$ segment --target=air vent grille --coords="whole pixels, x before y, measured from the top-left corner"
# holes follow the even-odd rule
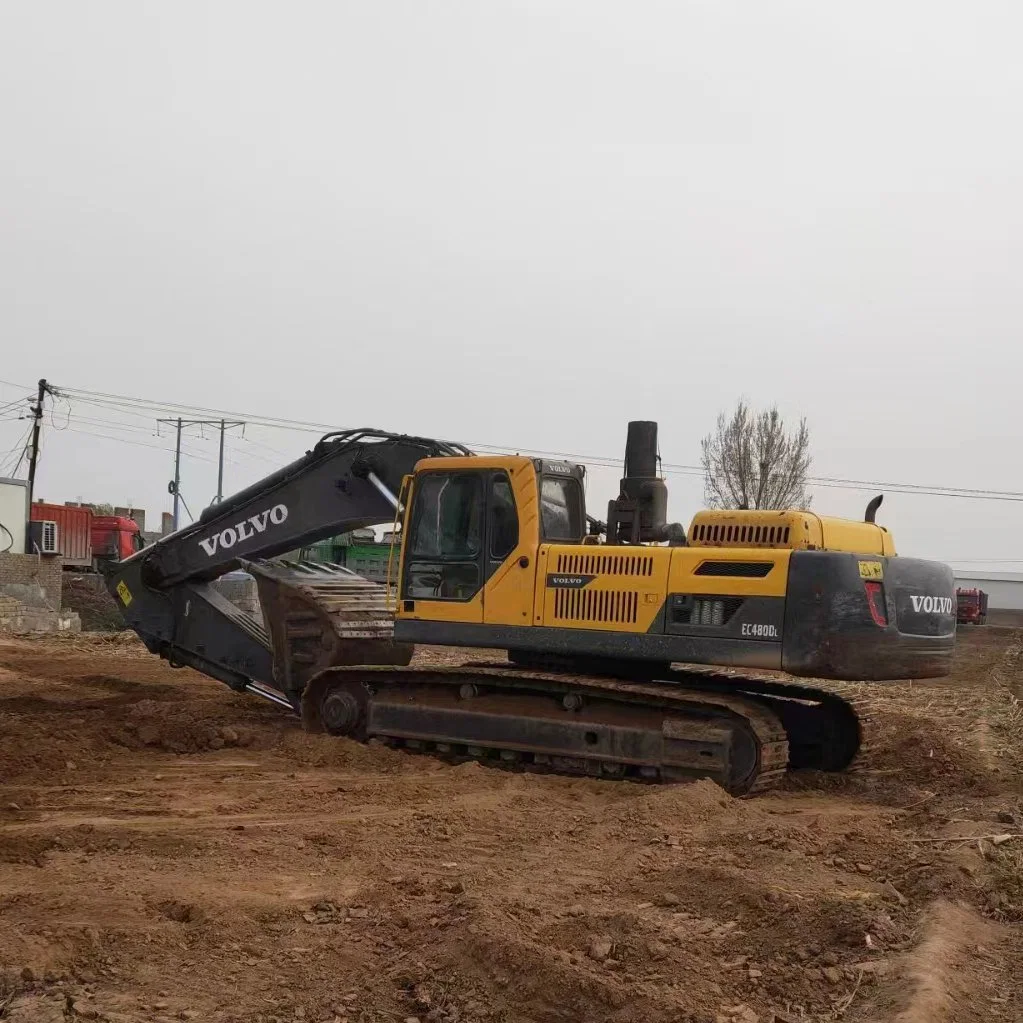
[[[56,554],[60,553],[58,541],[58,523],[53,520],[31,520],[29,526],[30,543],[33,552],[44,554]]]
[[[56,521],[48,521],[42,522],[42,538],[41,549],[43,553],[58,553],[57,529],[57,525]]]
[[[700,576],[762,578],[766,577],[774,567],[772,562],[740,562],[708,561],[702,563],[693,574]]]
[[[694,528],[693,539],[698,542],[743,545],[784,545],[789,543],[790,535],[790,526],[782,526],[712,523],[701,523]]]
[[[598,553],[599,554],[582,553],[578,554],[558,554],[556,571],[560,573],[586,575],[636,576],[649,577],[653,575],[654,567],[654,557],[647,555]]]
[[[608,590],[593,590],[586,588],[554,589],[554,618],[559,621],[600,622],[622,624],[636,624],[638,617],[639,595],[637,591]]]
[[[700,598],[674,597],[670,611],[670,620],[675,624],[698,626],[719,626],[728,624],[743,604],[743,598]]]

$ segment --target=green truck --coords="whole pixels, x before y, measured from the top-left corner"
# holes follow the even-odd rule
[[[388,565],[390,560],[391,586],[396,585],[400,539],[392,546],[389,535],[384,541],[377,541],[373,530],[365,529],[339,535],[316,543],[286,556],[287,558],[306,562],[341,565],[368,580],[385,584],[388,580]]]

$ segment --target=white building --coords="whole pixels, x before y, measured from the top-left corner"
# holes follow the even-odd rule
[[[973,572],[955,571],[955,584],[957,588],[976,588],[988,593],[988,603],[990,608],[1004,610],[1023,610],[1023,572],[1002,572],[983,570]]]
[[[0,553],[10,552],[20,554],[26,551],[26,532],[29,515],[29,503],[27,481],[18,479],[0,478]]]

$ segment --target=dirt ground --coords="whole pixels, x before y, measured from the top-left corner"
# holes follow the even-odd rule
[[[618,1023],[742,1023],[842,1019],[855,1023],[1023,1020],[1023,713],[1015,699],[1023,665],[1023,632],[988,628],[964,633],[954,677],[939,684],[866,686],[880,736],[868,764],[847,776],[794,775],[779,792],[734,800],[710,783],[663,786],[515,773],[304,734],[286,713],[185,670],[174,671],[125,637],[98,634],[0,643],[0,1018],[12,1021],[82,1019],[443,1023],[612,1020]]]

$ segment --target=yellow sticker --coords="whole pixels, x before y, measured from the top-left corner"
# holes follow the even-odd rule
[[[860,577],[866,580],[878,580],[883,579],[883,564],[879,561],[858,561]]]
[[[118,595],[126,608],[131,602],[133,598],[129,589],[123,580],[118,583],[116,588]]]

